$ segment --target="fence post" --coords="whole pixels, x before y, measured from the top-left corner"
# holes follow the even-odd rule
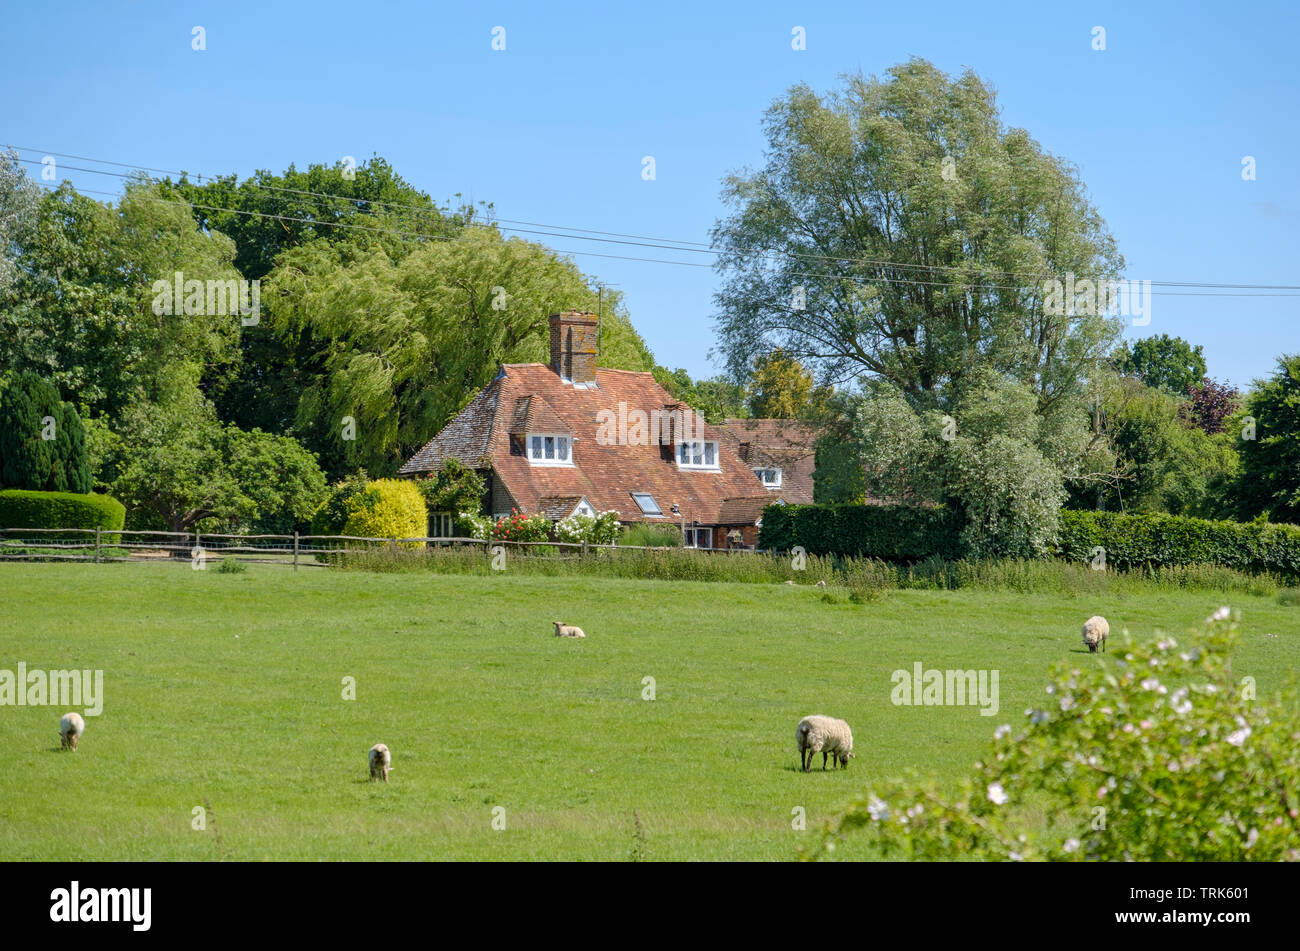
[[[299,545],[299,533],[295,530],[293,538],[293,566],[295,573],[298,569]]]
[[[396,546],[397,542],[396,537],[392,537],[390,540],[390,551],[395,552],[396,550]]]
[[[195,536],[195,549],[201,550],[201,533],[196,529]]]
[[[95,550],[94,563],[98,564],[100,562],[101,544],[101,528],[97,526],[95,532]]]

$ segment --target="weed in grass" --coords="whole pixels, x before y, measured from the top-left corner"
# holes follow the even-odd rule
[[[1280,605],[1287,606],[1300,606],[1300,588],[1286,588],[1278,592],[1277,601]]]
[[[244,563],[233,557],[226,557],[221,559],[216,569],[218,573],[242,573],[247,571],[247,567]]]

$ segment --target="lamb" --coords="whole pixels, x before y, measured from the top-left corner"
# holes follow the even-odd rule
[[[555,636],[560,637],[581,638],[585,638],[585,634],[582,629],[576,626],[563,624],[561,621],[554,621],[555,631]]]
[[[386,783],[388,782],[388,777],[391,767],[391,755],[387,746],[381,742],[373,746],[369,751],[368,757],[371,780],[379,779]]]
[[[68,712],[61,717],[60,724],[61,748],[76,751],[78,742],[85,729],[85,723],[82,716],[74,712]]]
[[[1108,621],[1102,616],[1093,616],[1084,623],[1082,630],[1083,643],[1088,647],[1090,653],[1095,653],[1100,644],[1104,653],[1109,631]]]
[[[813,757],[816,752],[823,752],[823,771],[826,767],[827,756],[831,755],[836,766],[847,768],[849,758],[854,758],[852,734],[849,725],[843,720],[821,715],[809,715],[799,722],[796,735],[797,744],[801,759],[801,767],[805,773],[811,770]]]

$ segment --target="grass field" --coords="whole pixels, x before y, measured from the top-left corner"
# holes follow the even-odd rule
[[[303,571],[255,565],[240,575],[190,571],[187,564],[0,564],[0,669],[103,669],[105,702],[75,754],[59,753],[55,707],[0,706],[0,856],[7,860],[516,859],[791,859],[823,820],[870,781],[914,767],[952,783],[980,754],[997,724],[1021,722],[1054,660],[1109,663],[1081,652],[1079,624],[1093,612],[1108,616],[1115,646],[1126,627],[1136,636],[1187,631],[1223,602],[1241,610],[1243,642],[1233,669],[1270,693],[1300,666],[1300,609],[1263,596],[1170,592],[1091,598],[975,591],[894,591],[878,604],[826,603],[814,587],[602,579]],[[981,717],[976,707],[894,707],[890,674],[920,661],[927,667],[999,670],[999,713]],[[798,772],[793,732],[800,715],[822,712],[846,718],[853,726],[857,757],[844,772]],[[367,782],[365,751],[380,740],[392,748],[394,769],[388,786]],[[576,642],[551,637],[554,618],[581,625],[589,637]],[[808,832],[791,829],[795,806],[806,810]],[[193,808],[206,809],[207,831],[192,830]],[[355,700],[342,699],[344,677],[355,677]],[[642,699],[645,677],[654,677],[655,700]],[[866,857],[849,843],[837,856]]]

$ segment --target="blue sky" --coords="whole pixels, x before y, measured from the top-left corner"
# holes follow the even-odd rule
[[[702,242],[721,213],[720,181],[729,171],[762,163],[761,113],[799,80],[825,91],[846,71],[877,73],[916,54],[953,73],[970,66],[998,90],[1004,120],[1075,163],[1126,257],[1129,279],[1300,285],[1300,81],[1294,48],[1300,16],[1291,4],[1004,3],[986,12],[969,3],[809,4],[271,3],[106,2],[9,5],[0,34],[0,143],[210,175],[382,154],[406,179],[440,201],[456,194],[494,202],[499,217]],[[1151,323],[1129,334],[1174,333],[1204,346],[1211,375],[1240,385],[1269,372],[1279,352],[1300,350],[1300,297],[1161,296],[1154,298]],[[712,376],[714,271],[576,255],[578,266],[625,291],[633,318],[661,363]],[[558,250],[699,260],[710,257],[543,238]],[[120,181],[69,171],[79,188],[118,190]],[[1255,156],[1257,180],[1242,181],[1242,158]],[[206,29],[206,51],[190,49],[195,25]],[[642,156],[655,157],[656,180],[642,180]],[[795,25],[806,29],[807,49],[790,48]],[[1106,28],[1106,50],[1092,50],[1093,27]],[[505,26],[506,50],[491,49],[495,26]]]

